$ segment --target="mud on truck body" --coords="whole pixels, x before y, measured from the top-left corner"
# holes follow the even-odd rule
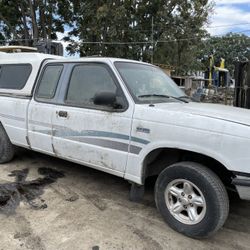
[[[156,176],[155,191],[156,206],[166,222],[174,229],[188,236],[197,238],[208,237],[222,227],[228,215],[229,207],[228,188],[236,191],[242,199],[250,200],[250,111],[242,109],[212,104],[204,104],[193,102],[158,68],[152,65],[135,61],[111,58],[100,58],[68,59],[35,53],[24,53],[8,54],[0,53],[0,163],[6,163],[14,157],[15,147],[21,147],[40,152],[84,165],[124,178],[131,183],[130,199],[136,201],[143,197],[145,180],[151,176]]]

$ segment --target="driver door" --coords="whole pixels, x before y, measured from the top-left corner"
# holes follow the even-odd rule
[[[61,157],[74,161],[118,175],[122,176],[125,170],[128,155],[133,108],[129,108],[125,98],[117,80],[108,65],[101,63],[96,63],[84,63],[72,65],[71,74],[67,87],[62,94],[64,97],[64,105],[56,105],[55,112],[52,119],[53,129],[53,146],[56,153]],[[113,109],[107,106],[95,105],[93,101],[95,95],[101,92],[116,93],[117,99],[122,105],[122,109]]]

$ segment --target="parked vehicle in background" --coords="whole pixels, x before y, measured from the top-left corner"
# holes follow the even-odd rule
[[[195,103],[188,99],[170,78],[157,67],[145,63],[122,59],[94,57],[79,59],[67,59],[35,53],[18,53],[14,55],[0,54],[1,63],[0,68],[0,162],[4,163],[13,159],[15,146],[27,148],[94,168],[127,179],[131,184],[130,199],[135,201],[143,197],[145,179],[150,176],[157,176],[155,187],[155,199],[157,207],[166,222],[175,230],[191,237],[200,238],[210,236],[222,227],[228,216],[229,202],[226,186],[234,189],[242,199],[250,199],[250,157],[248,150],[250,143],[250,111],[242,109],[219,105]]]

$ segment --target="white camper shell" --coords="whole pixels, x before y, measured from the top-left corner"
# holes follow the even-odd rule
[[[34,85],[39,69],[44,61],[48,59],[58,59],[63,57],[51,55],[38,53],[8,53],[0,52],[0,94],[23,96],[31,96]],[[15,88],[8,86],[11,84],[17,84]]]

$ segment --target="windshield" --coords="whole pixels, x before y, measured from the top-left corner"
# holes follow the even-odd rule
[[[171,97],[181,97],[185,96],[185,95],[174,82],[171,78],[167,76],[164,72],[157,67],[138,63],[120,62],[116,62],[115,65],[119,72],[121,76],[127,85],[133,96],[136,102],[143,103],[148,103],[153,101],[156,102],[162,102],[169,101]],[[176,101],[176,99],[171,98],[171,101]]]

